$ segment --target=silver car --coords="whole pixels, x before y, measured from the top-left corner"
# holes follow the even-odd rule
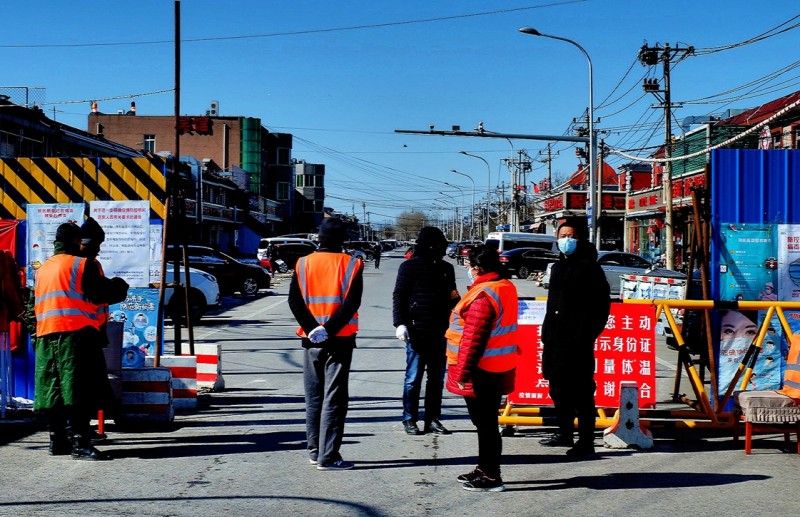
[[[620,274],[643,274],[654,267],[651,263],[638,255],[632,253],[616,251],[600,251],[598,254],[598,262],[604,271],[610,287],[610,294],[612,298],[619,298],[621,289]],[[547,289],[549,286],[552,264],[551,262],[547,267],[545,274],[542,281],[542,286]]]

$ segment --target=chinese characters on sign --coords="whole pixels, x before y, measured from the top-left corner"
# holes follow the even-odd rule
[[[655,387],[655,308],[651,306],[614,303],[605,329],[595,342],[595,381],[597,385],[595,400],[597,407],[615,408],[619,406],[620,383],[624,381],[636,382],[639,389],[639,404],[642,409],[655,407],[656,398]],[[541,324],[543,320],[545,302],[520,300],[520,314],[517,335],[521,353],[518,362],[515,390],[509,397],[509,403],[521,405],[553,405],[549,396],[548,381],[542,377],[542,359]]]

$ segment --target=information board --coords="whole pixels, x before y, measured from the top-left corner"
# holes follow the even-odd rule
[[[620,384],[624,381],[634,381],[639,389],[639,408],[654,408],[656,401],[655,307],[646,305],[613,303],[606,327],[595,343],[595,381],[597,385],[595,403],[597,407],[619,408]],[[509,402],[516,405],[552,405],[548,381],[542,377],[542,355],[541,326],[544,318],[546,301],[520,300],[517,336],[520,353],[516,374],[515,391],[509,395]]]

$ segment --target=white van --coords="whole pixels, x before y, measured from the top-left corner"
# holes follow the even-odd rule
[[[519,232],[492,232],[488,234],[485,245],[497,249],[499,253],[522,247],[532,247],[546,249],[558,253],[557,238],[553,235]]]

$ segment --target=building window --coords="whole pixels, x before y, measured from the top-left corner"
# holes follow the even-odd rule
[[[145,134],[143,137],[143,149],[150,152],[155,153],[156,151],[156,135],[152,134]]]
[[[289,182],[278,182],[276,186],[276,192],[277,200],[280,201],[289,200]]]
[[[296,176],[296,185],[294,185],[298,188],[303,188],[304,186],[304,175],[300,174]]]
[[[323,200],[315,200],[314,203],[314,212],[319,213],[323,212],[323,204],[324,204]]]
[[[315,176],[311,174],[306,174],[304,179],[306,188],[307,187],[314,187],[315,185]]]
[[[318,187],[324,187],[324,175],[320,174],[317,174],[315,180],[315,186]]]
[[[291,160],[291,149],[285,148],[278,148],[277,153],[277,165],[289,165]]]

